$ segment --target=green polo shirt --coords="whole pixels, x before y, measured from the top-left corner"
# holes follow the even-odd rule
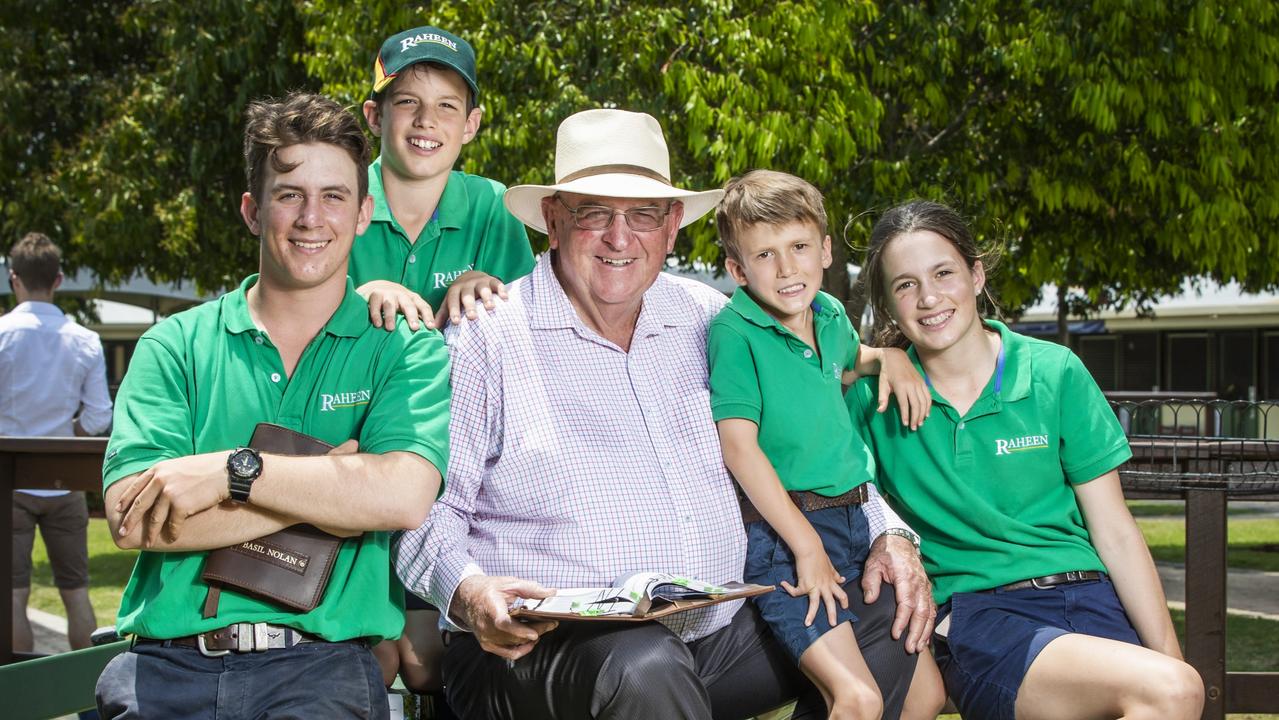
[[[232,293],[166,320],[147,331],[139,341],[116,400],[113,431],[104,458],[104,488],[159,461],[246,445],[258,422],[273,422],[336,444],[356,437],[362,453],[410,452],[425,458],[444,474],[448,455],[449,365],[446,347],[437,331],[411,333],[402,321],[393,334],[369,325],[366,306],[349,282],[341,306],[302,353],[291,377],[285,376],[278,350],[249,315],[245,292],[258,278],[254,274]],[[208,586],[199,579],[206,552],[141,552],[121,601],[118,622],[120,632],[155,638],[179,637],[239,622],[270,622],[290,626],[334,641],[358,637],[397,637],[403,626],[403,593],[391,593],[389,532],[367,532],[342,544],[321,604],[309,613],[296,613],[230,590],[223,591],[216,618],[200,617]]]
[[[759,445],[787,490],[810,491],[829,496],[842,494],[874,477],[874,461],[864,441],[853,432],[841,395],[841,375],[855,365],[860,341],[839,301],[820,291],[812,305],[817,348],[812,348],[767,312],[742,288],[737,289],[729,302],[711,323],[708,342],[712,412],[715,422],[729,418],[744,418],[757,424]]]
[[[1066,347],[1013,333],[1002,323],[986,321],[1001,334],[1003,360],[978,399],[963,417],[934,390],[934,410],[916,432],[903,428],[895,403],[883,414],[875,413],[876,386],[861,380],[850,389],[846,397],[853,427],[864,432],[879,464],[878,485],[922,540],[925,566],[934,583],[937,603],[945,602],[952,593],[978,591],[1021,580],[1072,570],[1105,570],[1087,530],[1072,487],[1098,478],[1132,457],[1126,438],[1107,402],[1081,361]],[[923,369],[913,348],[908,351],[922,375]]]
[[[535,264],[524,225],[508,212],[503,205],[504,186],[495,181],[457,171],[451,172],[435,213],[414,242],[394,217],[386,200],[379,157],[369,167],[369,193],[376,201],[372,220],[365,233],[357,237],[350,255],[349,273],[357,287],[373,280],[391,280],[419,293],[437,312],[451,282],[466,271],[481,271],[508,283],[529,273]]]

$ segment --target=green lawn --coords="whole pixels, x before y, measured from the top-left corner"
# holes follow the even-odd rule
[[[1176,500],[1140,501],[1128,501],[1127,504],[1132,515],[1137,518],[1150,517],[1184,518],[1184,501]],[[1256,514],[1261,511],[1253,507],[1244,507],[1228,504],[1227,515],[1233,517],[1245,517]],[[1279,512],[1279,503],[1273,507]]]
[[[134,565],[136,551],[125,551],[117,548],[111,538],[105,519],[90,519],[88,539],[90,570],[90,595],[99,626],[114,625],[122,592]],[[38,609],[65,617],[65,612],[57,589],[53,584],[52,572],[42,540],[37,532],[33,550],[32,588],[29,604]]]
[[[1228,519],[1227,528],[1228,541],[1227,560],[1229,567],[1272,571],[1279,571],[1279,519],[1252,518],[1232,516]],[[1183,563],[1185,550],[1184,519],[1138,517],[1137,522],[1144,534],[1153,556],[1157,561]]]

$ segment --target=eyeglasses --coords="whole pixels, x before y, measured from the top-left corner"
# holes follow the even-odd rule
[[[624,211],[601,205],[581,205],[576,208],[569,207],[560,196],[554,196],[568,212],[573,215],[575,226],[580,229],[594,231],[606,230],[611,226],[616,215],[625,215],[627,225],[631,230],[639,232],[653,231],[661,227],[670,211],[669,205],[665,208],[654,206],[635,207]]]

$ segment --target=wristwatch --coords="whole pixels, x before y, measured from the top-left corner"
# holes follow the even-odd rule
[[[882,535],[892,535],[902,537],[911,541],[917,551],[920,549],[920,539],[918,535],[909,529],[898,527],[890,527],[883,530]]]
[[[227,461],[228,483],[231,499],[240,502],[248,502],[253,482],[262,473],[262,458],[256,449],[245,447],[241,447],[231,452]]]

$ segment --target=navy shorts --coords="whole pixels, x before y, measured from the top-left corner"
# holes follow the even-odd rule
[[[746,525],[748,541],[744,579],[751,583],[778,585],[778,591],[753,597],[761,614],[776,637],[796,661],[824,633],[844,622],[856,622],[858,617],[852,608],[857,606],[850,601],[850,610],[836,604],[837,621],[834,627],[829,624],[826,606],[822,603],[812,626],[803,625],[810,603],[808,596],[792,597],[782,589],[780,583],[784,580],[793,585],[797,582],[795,560],[791,551],[766,521],[758,521]],[[851,600],[862,598],[859,580],[869,550],[868,523],[860,505],[848,505],[803,513],[819,536],[834,568],[845,577],[844,589]]]
[[[1048,643],[1065,634],[1078,633],[1141,645],[1140,641],[1125,612],[1108,577],[1097,580],[1042,589],[1029,588],[1005,592],[956,593],[939,611],[938,623],[949,614],[950,624],[947,637],[934,636],[935,655],[948,693],[964,718],[988,718],[1000,720],[1014,720],[1015,702],[1019,688],[1032,663]]]

